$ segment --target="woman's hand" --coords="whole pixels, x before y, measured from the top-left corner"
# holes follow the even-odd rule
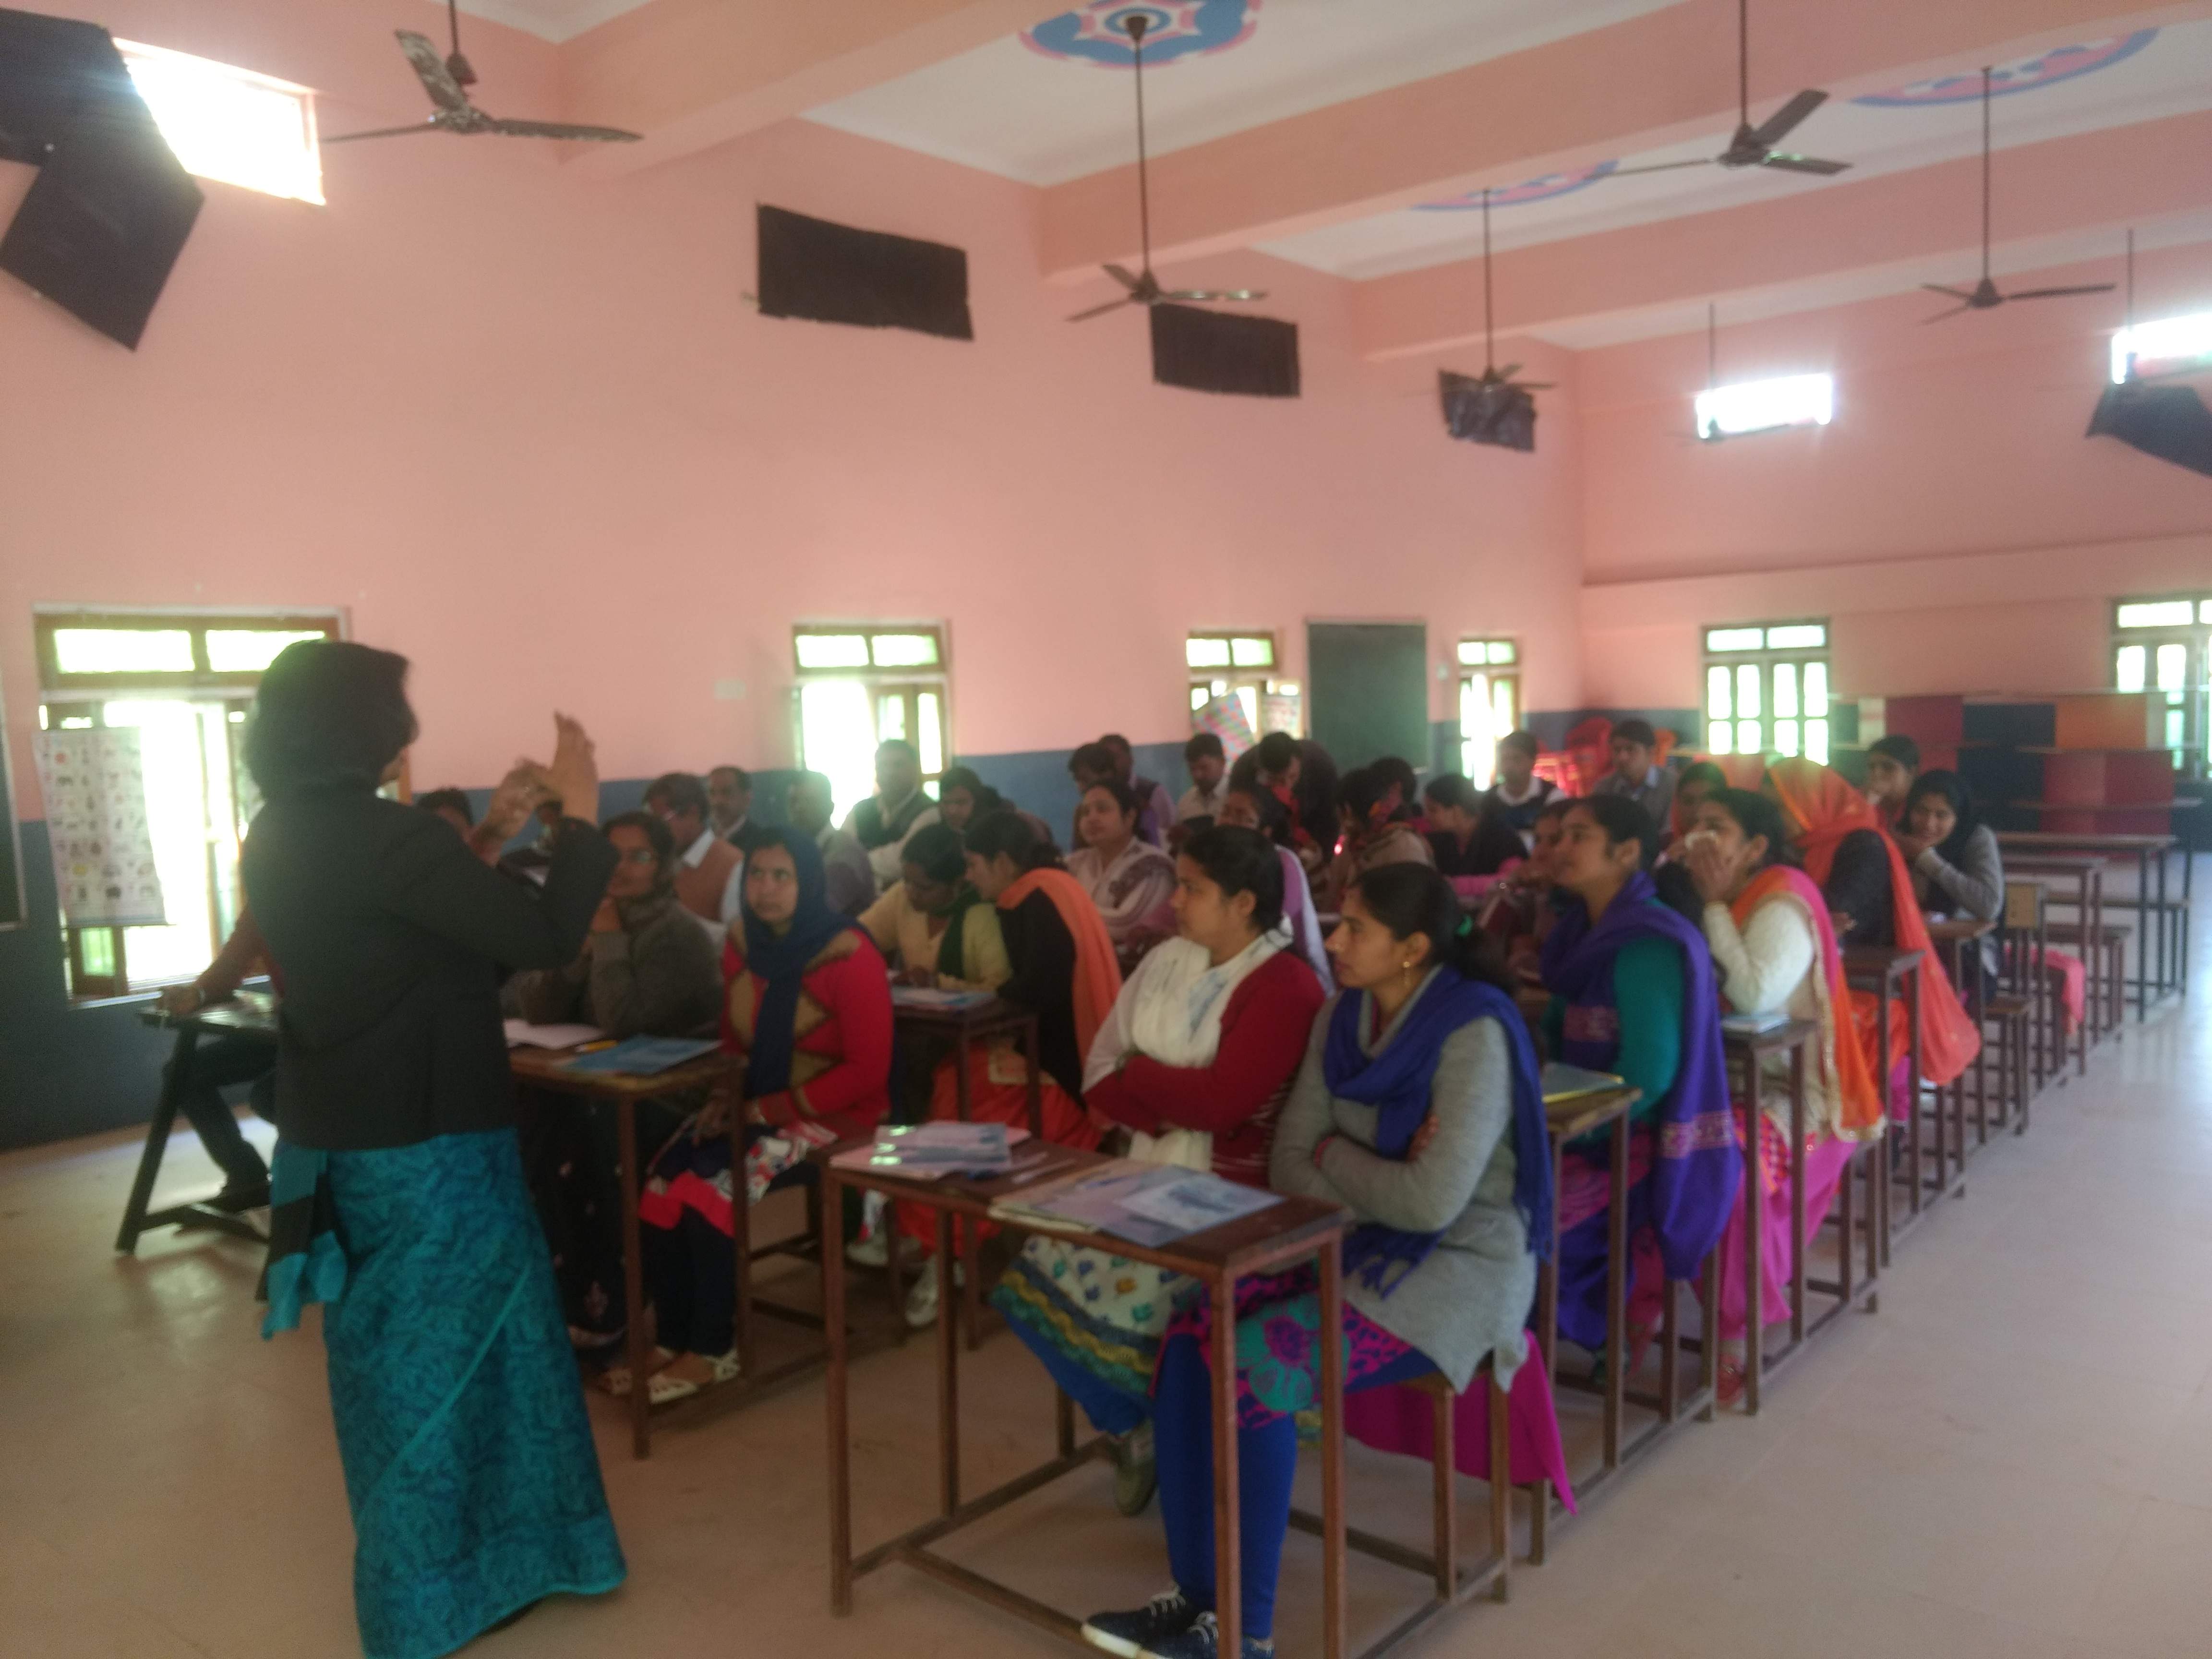
[[[1433,1109],[1413,1134],[1407,1152],[1407,1162],[1418,1161],[1434,1142],[1440,1132],[1440,1119]]]
[[[1934,842],[1912,832],[1901,830],[1893,835],[1893,839],[1908,866],[1912,864]]]
[[[198,981],[164,987],[158,994],[157,1001],[162,1012],[172,1016],[189,1015],[204,1006],[208,1000]]]
[[[1735,893],[1746,860],[1741,850],[1733,854],[1723,853],[1713,839],[1703,836],[1686,840],[1684,861],[1699,895],[1708,903],[1727,903]]]
[[[589,931],[595,934],[617,933],[623,930],[619,911],[616,902],[611,896],[602,899],[593,916]]]
[[[800,1116],[797,1103],[788,1091],[779,1091],[773,1094],[759,1097],[750,1103],[751,1112],[768,1125],[782,1127],[793,1122]]]
[[[553,759],[544,774],[545,786],[561,800],[563,817],[596,824],[599,818],[599,776],[593,744],[580,723],[569,716],[556,713],[556,742]]]
[[[939,979],[935,970],[927,967],[915,966],[903,969],[898,975],[897,983],[906,986],[929,988],[934,988]]]

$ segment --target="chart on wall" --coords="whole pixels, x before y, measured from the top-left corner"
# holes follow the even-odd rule
[[[70,927],[164,925],[167,921],[147,810],[139,731],[131,726],[40,732],[34,740],[35,758],[45,803],[58,899],[64,919]]]
[[[1310,733],[1345,770],[1390,754],[1404,757],[1419,769],[1431,763],[1425,629],[1422,623],[1311,623],[1308,627]]]

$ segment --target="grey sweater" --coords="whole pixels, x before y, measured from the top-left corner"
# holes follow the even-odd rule
[[[2001,854],[1994,832],[1986,825],[1977,825],[1968,836],[1957,865],[1946,860],[1933,846],[1921,852],[1911,865],[1916,895],[1923,908],[1938,909],[1976,920],[1996,920],[2003,907],[2004,888]]]
[[[1492,1019],[1477,1019],[1455,1030],[1443,1045],[1431,1091],[1437,1136],[1417,1160],[1401,1161],[1373,1152],[1376,1108],[1331,1096],[1322,1073],[1322,1053],[1338,997],[1332,997],[1315,1022],[1307,1053],[1278,1125],[1271,1156],[1270,1184],[1279,1191],[1340,1202],[1364,1220],[1415,1232],[1442,1231],[1437,1247],[1386,1296],[1354,1279],[1345,1287],[1348,1304],[1431,1359],[1458,1390],[1465,1389],[1484,1357],[1495,1354],[1500,1385],[1507,1387],[1526,1353],[1521,1339],[1534,1296],[1537,1266],[1512,1194],[1516,1165],[1510,1130],[1513,1108],[1509,1041]],[[1376,1041],[1362,1046],[1371,1056],[1395,1039],[1409,1012],[1435,981],[1435,969]],[[1361,1030],[1372,1018],[1362,992]],[[1334,1135],[1316,1165],[1315,1148]]]
[[[622,932],[590,933],[582,954],[568,966],[518,974],[508,982],[501,999],[509,1015],[543,1024],[578,1021],[599,1027],[615,1038],[642,1034],[674,1036],[713,1034],[720,1014],[720,970],[714,944],[693,915],[671,897],[623,908]]]

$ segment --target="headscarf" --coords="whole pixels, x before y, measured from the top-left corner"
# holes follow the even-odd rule
[[[1956,866],[1964,861],[1967,845],[1982,823],[1971,787],[1955,772],[1937,768],[1917,775],[1909,791],[1898,821],[1909,825],[1913,805],[1924,795],[1940,794],[1951,804],[1956,823],[1950,835],[1934,849],[1944,861]]]
[[[1834,929],[1820,889],[1801,871],[1778,862],[1753,875],[1729,908],[1739,930],[1748,926],[1753,912],[1768,901],[1795,902],[1808,916],[1816,937],[1816,990],[1821,1038],[1818,1060],[1829,1094],[1837,1101],[1837,1130],[1842,1139],[1869,1139],[1880,1133],[1883,1117],[1880,1091],[1850,1024],[1849,991]]]
[[[765,988],[748,1049],[745,1090],[750,1099],[775,1094],[788,1087],[798,1003],[806,968],[841,933],[859,927],[856,919],[831,908],[826,899],[826,878],[822,854],[812,836],[785,826],[764,830],[750,858],[775,847],[787,851],[797,872],[798,904],[787,927],[779,935],[745,903],[742,913],[743,962],[734,962],[735,939],[726,951],[726,972],[739,968],[763,981]]]
[[[1641,939],[1662,938],[1680,951],[1686,992],[1680,1056],[1674,1083],[1658,1106],[1649,1207],[1669,1279],[1691,1279],[1721,1237],[1741,1184],[1744,1161],[1734,1130],[1712,963],[1703,934],[1696,925],[1657,899],[1651,877],[1639,870],[1622,888],[1594,925],[1580,899],[1561,893],[1557,921],[1544,942],[1540,959],[1544,983],[1572,1004],[1615,1007],[1612,971],[1620,950]],[[1607,1069],[1618,1057],[1618,1034],[1607,1044],[1569,1036],[1559,1059],[1594,1069]]]
[[[1937,1085],[1955,1080],[1979,1052],[1981,1036],[1955,995],[1929,934],[1902,853],[1881,825],[1875,808],[1837,772],[1803,757],[1784,757],[1770,763],[1766,775],[1781,805],[1803,831],[1800,845],[1807,875],[1824,889],[1843,839],[1861,830],[1878,835],[1889,862],[1894,948],[1923,953],[1914,975],[1921,1037],[1923,1071]],[[1881,1056],[1875,1069],[1887,1072],[1891,1060]]]
[[[1098,1029],[1110,1011],[1121,988],[1121,978],[1112,940],[1102,916],[1081,884],[1063,868],[1047,867],[1027,872],[1003,890],[996,902],[1000,910],[1013,910],[1033,893],[1042,892],[1050,900],[1074,943],[1074,966],[1071,991],[1078,1055],[1088,1055]]]
[[[1553,1203],[1548,1133],[1533,1042],[1515,1003],[1498,988],[1440,965],[1419,987],[1389,1041],[1372,1057],[1364,1053],[1359,1034],[1370,1002],[1366,993],[1340,996],[1330,1020],[1322,1055],[1323,1075],[1331,1095],[1376,1107],[1373,1151],[1381,1157],[1402,1161],[1433,1107],[1431,1090],[1443,1042],[1457,1030],[1478,1019],[1493,1019],[1509,1041],[1512,1066],[1515,1204],[1528,1228],[1529,1247],[1540,1259],[1548,1259],[1552,1247]],[[1370,1221],[1354,1229],[1345,1243],[1344,1268],[1386,1297],[1434,1249],[1442,1232],[1412,1233]]]

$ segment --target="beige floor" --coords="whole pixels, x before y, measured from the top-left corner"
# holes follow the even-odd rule
[[[1463,1608],[1414,1651],[1652,1659],[1776,1655],[1777,1659],[2170,1659],[2212,1648],[2212,1033],[2201,950],[2197,996],[2097,1056],[2088,1076],[2044,1097],[2030,1137],[1993,1146],[1973,1164],[1970,1190],[1901,1245],[1878,1316],[1850,1319],[1771,1389],[1765,1413],[1686,1429],[1557,1539],[1547,1566],[1516,1572],[1510,1604]],[[357,1653],[349,1601],[349,1531],[315,1337],[258,1340],[251,1251],[206,1236],[151,1235],[134,1261],[108,1252],[137,1146],[118,1135],[0,1158],[0,1651],[51,1659],[338,1659]],[[601,1454],[632,1577],[615,1596],[550,1605],[471,1651],[501,1656],[755,1654],[842,1656],[1048,1655],[1055,1644],[894,1566],[862,1583],[851,1620],[827,1616],[821,1392],[815,1384],[660,1442],[650,1463],[631,1462],[609,1401],[594,1401]],[[1139,1601],[1164,1582],[1157,1520],[1114,1517],[1103,1471],[1076,1476],[964,1537],[958,1554],[1074,1611]],[[860,1540],[925,1518],[933,1493],[927,1348],[917,1344],[856,1369]],[[1000,1339],[966,1372],[971,1483],[1010,1472],[1049,1447],[1049,1398],[1020,1349]],[[1425,1526],[1425,1471],[1353,1449],[1355,1520],[1404,1536]],[[1292,1537],[1280,1628],[1285,1656],[1312,1653],[1318,1560],[1311,1540]],[[1398,1569],[1354,1561],[1354,1632],[1372,1636],[1419,1596]],[[195,1143],[178,1138],[164,1183],[180,1191],[208,1173]]]

